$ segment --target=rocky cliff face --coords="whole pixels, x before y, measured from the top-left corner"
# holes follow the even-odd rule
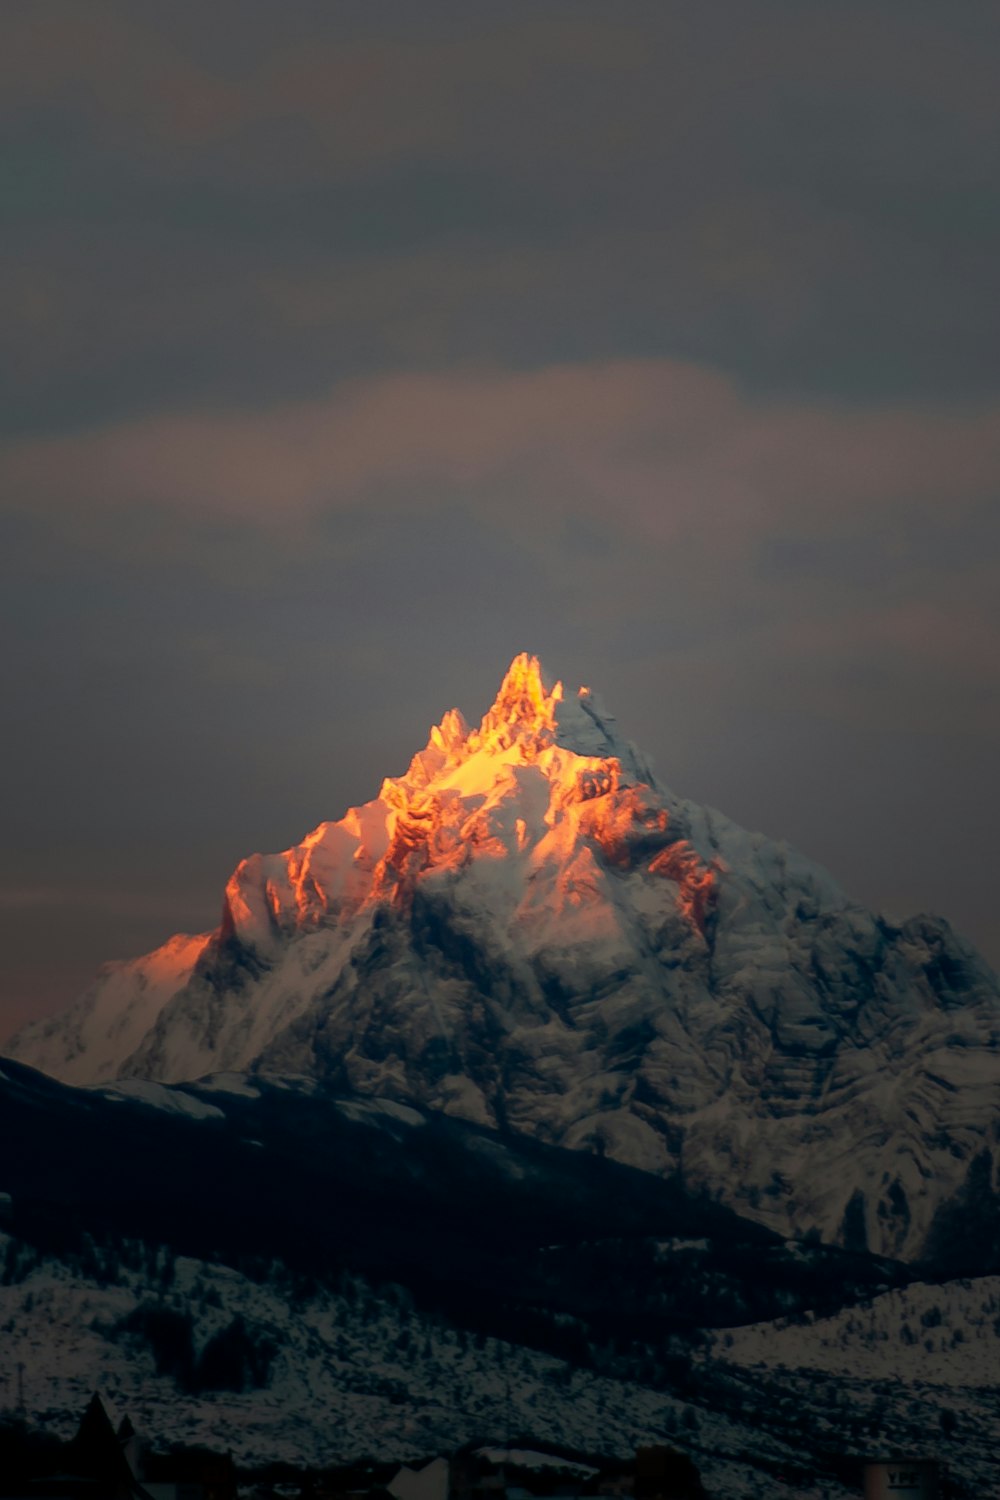
[[[450,711],[402,777],[384,781],[379,796],[281,854],[243,860],[227,885],[221,928],[200,938],[176,938],[148,958],[110,966],[67,1014],[20,1033],[11,1054],[71,1083],[137,1077],[178,1082],[221,1070],[311,1075],[364,1094],[378,1094],[610,1156],[697,1188],[776,1229],[915,1258],[972,1192],[996,1191],[1000,1092],[1000,991],[990,970],[942,921],[923,916],[896,926],[852,903],[829,876],[791,851],[667,792],[586,688],[571,696],[546,684],[537,659],[517,657],[478,730]]]

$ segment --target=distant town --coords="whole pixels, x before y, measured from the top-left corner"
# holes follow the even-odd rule
[[[115,1426],[99,1394],[93,1393],[72,1439],[61,1441],[20,1417],[0,1419],[0,1500],[595,1500],[595,1496],[636,1500],[729,1500],[709,1493],[691,1456],[664,1445],[640,1446],[630,1461],[585,1456],[515,1441],[465,1443],[451,1454],[431,1456],[409,1465],[371,1459],[319,1469],[299,1469],[287,1462],[241,1469],[230,1455],[187,1446],[158,1451],[125,1415]],[[929,1459],[882,1458],[869,1460],[845,1459],[842,1480],[866,1500],[948,1500],[953,1492],[939,1466]],[[809,1475],[775,1474],[775,1481],[803,1485],[803,1493],[816,1494]]]

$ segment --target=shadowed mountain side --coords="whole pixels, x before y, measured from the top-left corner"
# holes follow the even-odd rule
[[[163,1243],[179,1253],[242,1264],[278,1258],[294,1270],[328,1279],[347,1271],[406,1285],[424,1306],[441,1308],[459,1323],[565,1354],[593,1339],[655,1339],[703,1326],[732,1325],[810,1308],[834,1308],[881,1287],[906,1283],[909,1273],[891,1262],[820,1246],[787,1246],[778,1236],[682,1188],[621,1164],[379,1101],[348,1099],[276,1082],[234,1080],[184,1090],[145,1085],[146,1097],[70,1088],[5,1059],[0,1084],[0,1182],[13,1199],[12,1233],[55,1254],[76,1246],[83,1235]]]

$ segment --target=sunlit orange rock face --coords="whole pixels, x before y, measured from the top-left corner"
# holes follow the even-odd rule
[[[561,682],[547,688],[538,659],[523,653],[514,660],[478,729],[471,731],[457,709],[445,715],[402,777],[384,780],[378,799],[334,822],[321,825],[298,846],[274,857],[254,856],[240,864],[227,886],[224,929],[265,950],[275,937],[324,924],[354,921],[365,909],[383,903],[406,909],[421,882],[446,880],[476,865],[496,865],[490,875],[498,900],[519,923],[533,912],[544,913],[546,928],[572,918],[577,940],[587,936],[576,919],[589,909],[597,930],[614,922],[614,904],[604,887],[606,869],[655,876],[664,902],[703,935],[711,913],[717,876],[687,841],[674,835],[668,811],[648,784],[625,775],[618,756],[583,754],[561,742],[564,721],[587,716],[588,689],[583,688],[568,705]]]

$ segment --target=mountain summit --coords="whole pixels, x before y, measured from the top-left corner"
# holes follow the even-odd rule
[[[911,1258],[927,1253],[997,1173],[1000,997],[994,975],[940,920],[922,917],[895,924],[852,903],[827,874],[789,850],[668,792],[590,692],[548,683],[536,657],[517,656],[477,730],[450,710],[402,776],[385,780],[376,799],[320,826],[291,850],[242,860],[227,884],[220,928],[199,937],[175,937],[149,957],[105,966],[95,983],[66,1014],[25,1029],[11,1045],[12,1056],[72,1083],[132,1077],[175,1083],[222,1071],[315,1077],[361,1095],[389,1097],[558,1144],[596,1151],[685,1183],[787,1234],[817,1230],[825,1239]]]

